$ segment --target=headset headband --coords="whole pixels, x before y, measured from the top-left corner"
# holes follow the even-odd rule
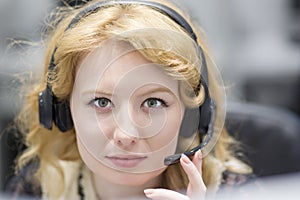
[[[70,29],[79,21],[84,17],[104,7],[107,7],[112,6],[117,4],[124,5],[130,5],[135,4],[148,6],[156,9],[162,12],[169,17],[184,29],[194,41],[197,45],[199,53],[200,53],[202,68],[201,75],[204,80],[204,82],[208,83],[208,74],[207,69],[206,62],[203,50],[199,44],[198,45],[197,37],[195,33],[189,23],[177,12],[175,10],[168,7],[162,4],[145,0],[116,0],[112,1],[104,1],[98,2],[87,7],[76,15],[71,21],[65,30],[66,31]],[[54,69],[55,67],[54,55],[56,51],[57,47],[56,46],[52,55],[50,64],[48,70],[50,71]]]

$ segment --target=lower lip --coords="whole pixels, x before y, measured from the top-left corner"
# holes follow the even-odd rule
[[[135,167],[144,160],[146,159],[146,157],[136,158],[121,158],[111,157],[107,157],[115,166],[123,168],[131,168]]]

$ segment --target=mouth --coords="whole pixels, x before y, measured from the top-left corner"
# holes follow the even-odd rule
[[[147,156],[143,156],[127,155],[114,155],[112,156],[104,156],[111,162],[116,166],[122,168],[131,168],[135,167],[147,158]]]

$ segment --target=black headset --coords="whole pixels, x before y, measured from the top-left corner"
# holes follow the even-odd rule
[[[197,45],[200,59],[202,63],[201,74],[199,86],[202,84],[205,91],[205,99],[203,103],[200,107],[192,109],[186,107],[180,130],[181,137],[191,137],[195,132],[199,130],[200,138],[206,135],[203,141],[196,147],[184,153],[188,156],[192,156],[198,150],[203,148],[210,140],[214,131],[214,126],[216,107],[216,103],[210,96],[208,88],[208,78],[207,65],[204,53],[201,47],[197,42],[197,38],[192,28],[186,20],[178,13],[172,9],[162,4],[145,0],[115,0],[113,1],[104,1],[98,2],[87,7],[76,15],[69,24],[65,31],[69,29],[81,19],[89,14],[102,8],[118,4],[123,5],[130,5],[132,4],[149,6],[158,10],[168,16],[187,31],[187,32]],[[51,86],[48,81],[46,89],[39,93],[38,103],[39,105],[39,116],[40,124],[47,129],[52,130],[52,126],[53,122],[61,132],[65,132],[73,128],[73,121],[71,115],[70,108],[68,100],[59,101],[52,91]],[[165,166],[177,163],[182,155],[180,154],[176,154],[171,156],[166,157],[164,161]],[[48,71],[53,71],[55,68],[55,62],[54,57],[57,47],[55,47],[51,59]]]

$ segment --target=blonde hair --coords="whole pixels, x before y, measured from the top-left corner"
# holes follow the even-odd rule
[[[189,86],[196,92],[195,98],[189,103],[189,98],[182,96],[188,104],[201,105],[205,96],[203,88],[197,88],[200,81],[199,67],[201,62],[194,44],[184,29],[166,15],[155,9],[146,6],[134,5],[116,5],[103,8],[84,17],[70,29],[66,30],[70,22],[78,12],[84,8],[73,9],[68,8],[66,13],[61,13],[63,17],[49,41],[44,66],[45,73],[43,79],[36,83],[28,95],[27,102],[18,119],[21,129],[25,135],[25,142],[28,147],[18,159],[18,166],[21,167],[33,159],[38,159],[40,164],[37,175],[40,179],[41,174],[55,179],[56,190],[51,189],[54,180],[42,184],[45,190],[53,196],[59,196],[67,186],[65,182],[65,176],[60,164],[60,160],[67,161],[82,162],[76,144],[75,129],[63,134],[55,127],[51,131],[40,126],[38,116],[38,93],[45,89],[49,77],[53,92],[58,99],[68,99],[72,90],[75,77],[75,69],[81,58],[99,46],[101,42],[115,36],[122,41],[126,41],[141,52],[150,61],[164,65],[166,73],[183,82],[187,81]],[[220,136],[213,150],[203,159],[203,179],[208,188],[217,188],[224,170],[229,170],[239,173],[250,173],[249,167],[236,159],[231,147],[236,141],[227,134],[221,119],[215,123],[220,127]],[[188,180],[180,165],[174,165],[167,168],[164,174],[164,187],[178,191],[187,187]],[[209,88],[217,102],[217,105],[222,105],[224,100],[219,94],[221,90],[215,78],[212,68],[213,62],[208,62]],[[174,41],[173,34],[165,34],[163,39],[151,33],[147,37],[143,34],[138,34],[138,30],[148,29],[162,30],[186,36],[176,38],[176,43],[166,47],[167,43],[162,41]],[[182,15],[191,25],[193,24],[183,12],[165,0],[152,0],[172,8]],[[202,40],[203,36],[197,28],[192,26],[198,37],[198,43],[203,49],[205,56],[209,58],[206,48]],[[48,73],[48,68],[54,48],[57,47],[55,54],[55,61],[56,67],[54,71]],[[199,144],[200,138],[195,137],[194,143]]]

